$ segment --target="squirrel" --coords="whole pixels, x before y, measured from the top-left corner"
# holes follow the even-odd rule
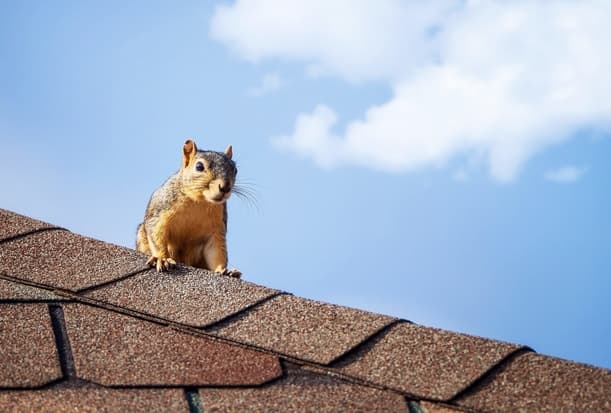
[[[177,262],[196,267],[239,278],[242,273],[236,269],[227,270],[227,246],[226,242],[227,220],[227,201],[234,187],[237,171],[236,165],[232,158],[232,145],[228,146],[224,152],[207,151],[199,150],[193,140],[187,140],[183,147],[181,168],[166,180],[163,185],[154,192],[147,205],[143,222],[138,226],[136,244],[137,250],[151,256],[147,263],[159,272],[175,267]]]

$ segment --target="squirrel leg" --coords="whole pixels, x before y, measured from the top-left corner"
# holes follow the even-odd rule
[[[227,269],[227,249],[225,236],[220,234],[215,234],[208,242],[205,247],[204,250],[205,259],[210,269],[218,273],[240,279],[241,273],[238,269]]]
[[[176,261],[170,257],[167,248],[167,244],[161,236],[161,240],[158,233],[158,236],[156,240],[152,236],[148,235],[148,244],[151,256],[147,262],[148,265],[156,268],[157,272],[161,272],[169,269],[176,266]]]

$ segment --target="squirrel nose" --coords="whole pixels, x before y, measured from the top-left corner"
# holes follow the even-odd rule
[[[219,189],[222,193],[226,193],[230,192],[231,188],[231,186],[227,184],[219,184]]]

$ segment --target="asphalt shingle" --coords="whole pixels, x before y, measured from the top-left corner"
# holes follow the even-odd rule
[[[358,351],[338,363],[337,369],[343,373],[427,399],[448,400],[475,380],[508,355],[520,348],[519,346],[407,323],[401,323],[394,326]]]
[[[163,413],[167,412],[188,413],[189,409],[182,390],[178,389],[114,389],[98,387],[79,387],[75,388],[53,388],[36,391],[10,391],[0,392],[0,404],[4,413],[46,412],[63,413],[95,413],[99,412],[112,413],[137,412],[154,412]]]
[[[75,291],[110,281],[131,273],[148,268],[146,264],[146,257],[132,250],[85,237],[66,231],[45,231],[3,243],[0,249],[0,271],[15,278],[26,280],[47,286]]]
[[[93,290],[85,294],[88,297],[174,322],[199,327],[214,323],[279,292],[231,277],[221,276],[210,271],[181,267],[166,273],[161,273],[151,270],[99,289]]]
[[[2,209],[0,209],[0,242],[9,238],[46,228],[55,228],[50,224]]]
[[[14,282],[0,278],[0,301],[8,300],[15,301],[26,300],[31,301],[35,300],[40,301],[54,301],[63,300],[65,299],[50,291]]]
[[[611,371],[532,353],[528,348],[412,324],[394,318],[300,298],[239,280],[185,267],[161,275],[147,268],[144,254],[81,236],[8,211],[0,210],[0,411],[108,412],[285,411],[372,411],[440,413],[472,412],[477,413],[525,411],[550,412],[579,411],[611,413]]]
[[[457,400],[457,404],[476,410],[501,412],[534,411],[543,413],[550,412],[611,412],[611,371],[542,355],[532,353],[523,355],[514,360],[499,373],[473,391]]]
[[[217,327],[212,330],[213,334],[274,351],[297,358],[323,364],[327,364],[348,351],[395,320],[389,317],[349,308],[319,302],[288,295],[280,295],[250,310],[237,320]]]
[[[397,394],[376,389],[343,382],[339,382],[328,377],[296,372],[289,372],[288,377],[276,383],[259,388],[213,389],[200,389],[200,396],[204,411],[211,412],[241,413],[254,412],[372,412],[386,413],[397,412],[407,413],[407,406],[403,397]]]
[[[62,377],[61,369],[48,307],[43,304],[0,304],[0,387],[16,388],[41,386]]]
[[[78,378],[109,386],[207,386],[212,385],[227,386],[260,384],[280,376],[282,372],[278,359],[274,356],[198,336],[177,331],[167,327],[136,318],[81,304],[63,304],[67,332],[71,346]]]
[[[425,401],[421,401],[419,404],[424,413],[460,413],[463,411],[448,406],[430,402]]]

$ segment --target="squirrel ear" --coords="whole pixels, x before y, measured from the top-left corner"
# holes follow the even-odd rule
[[[189,139],[185,143],[183,147],[183,168],[188,166],[193,158],[194,158],[195,153],[197,152],[197,148],[195,143],[194,141]]]
[[[232,149],[232,145],[228,145],[224,153],[230,159],[232,159],[232,153],[233,155]]]

